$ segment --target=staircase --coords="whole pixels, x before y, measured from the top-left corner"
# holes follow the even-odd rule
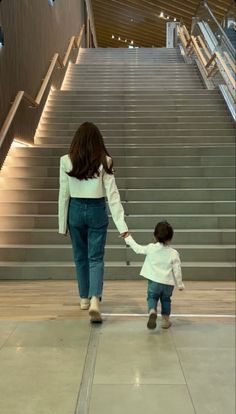
[[[35,146],[11,149],[0,174],[0,279],[63,279],[74,278],[75,274],[69,237],[57,235],[57,213],[59,157],[67,152],[73,135],[79,124],[85,121],[92,121],[99,126],[104,136],[105,142],[114,160],[116,178],[130,229],[135,239],[141,243],[151,242],[154,226],[159,220],[166,219],[172,224],[175,230],[173,245],[180,252],[185,280],[233,280],[235,267],[235,204],[234,181],[235,130],[233,122],[218,91],[204,90],[197,68],[184,62],[178,50],[174,49],[81,49],[77,64],[70,65],[61,90],[51,92],[35,137]],[[106,279],[133,279],[138,277],[143,257],[136,255],[121,241],[111,219],[106,250]]]

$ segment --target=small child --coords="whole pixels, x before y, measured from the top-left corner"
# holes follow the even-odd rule
[[[178,252],[169,246],[174,234],[173,229],[169,223],[165,221],[157,223],[154,232],[156,243],[151,243],[145,246],[140,245],[135,242],[131,235],[125,236],[125,241],[136,253],[146,255],[146,256],[140,275],[148,279],[147,301],[148,303],[149,318],[147,324],[148,329],[156,329],[157,309],[157,305],[160,298],[161,305],[162,323],[162,328],[167,329],[172,325],[169,319],[171,311],[171,298],[175,284],[179,290],[183,290],[184,286],[182,279],[181,264]]]

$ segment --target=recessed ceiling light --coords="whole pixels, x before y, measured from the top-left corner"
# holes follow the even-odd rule
[[[164,13],[162,11],[160,14],[161,19],[162,18],[164,17]]]
[[[121,39],[119,36],[118,38],[119,42]]]
[[[176,20],[178,19],[174,18],[174,22],[176,22]]]
[[[130,43],[133,44],[134,44],[134,41],[132,39]]]
[[[112,39],[116,38],[114,37],[116,36],[112,35]]]

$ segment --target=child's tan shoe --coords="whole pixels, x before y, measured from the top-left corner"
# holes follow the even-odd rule
[[[80,306],[81,310],[88,310],[90,305],[90,300],[87,298],[81,298],[80,302]]]
[[[149,318],[147,324],[147,328],[152,330],[153,329],[157,328],[156,327],[157,314],[156,310],[152,309],[151,309],[149,314]]]
[[[169,319],[169,316],[167,315],[162,315],[162,322],[161,326],[163,329],[167,329],[172,325]]]

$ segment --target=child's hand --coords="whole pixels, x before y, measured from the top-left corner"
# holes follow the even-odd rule
[[[183,291],[185,288],[184,283],[183,285],[178,287],[178,289],[179,291]]]
[[[130,235],[129,232],[123,232],[125,233],[121,233],[119,237],[125,238],[129,236]]]

